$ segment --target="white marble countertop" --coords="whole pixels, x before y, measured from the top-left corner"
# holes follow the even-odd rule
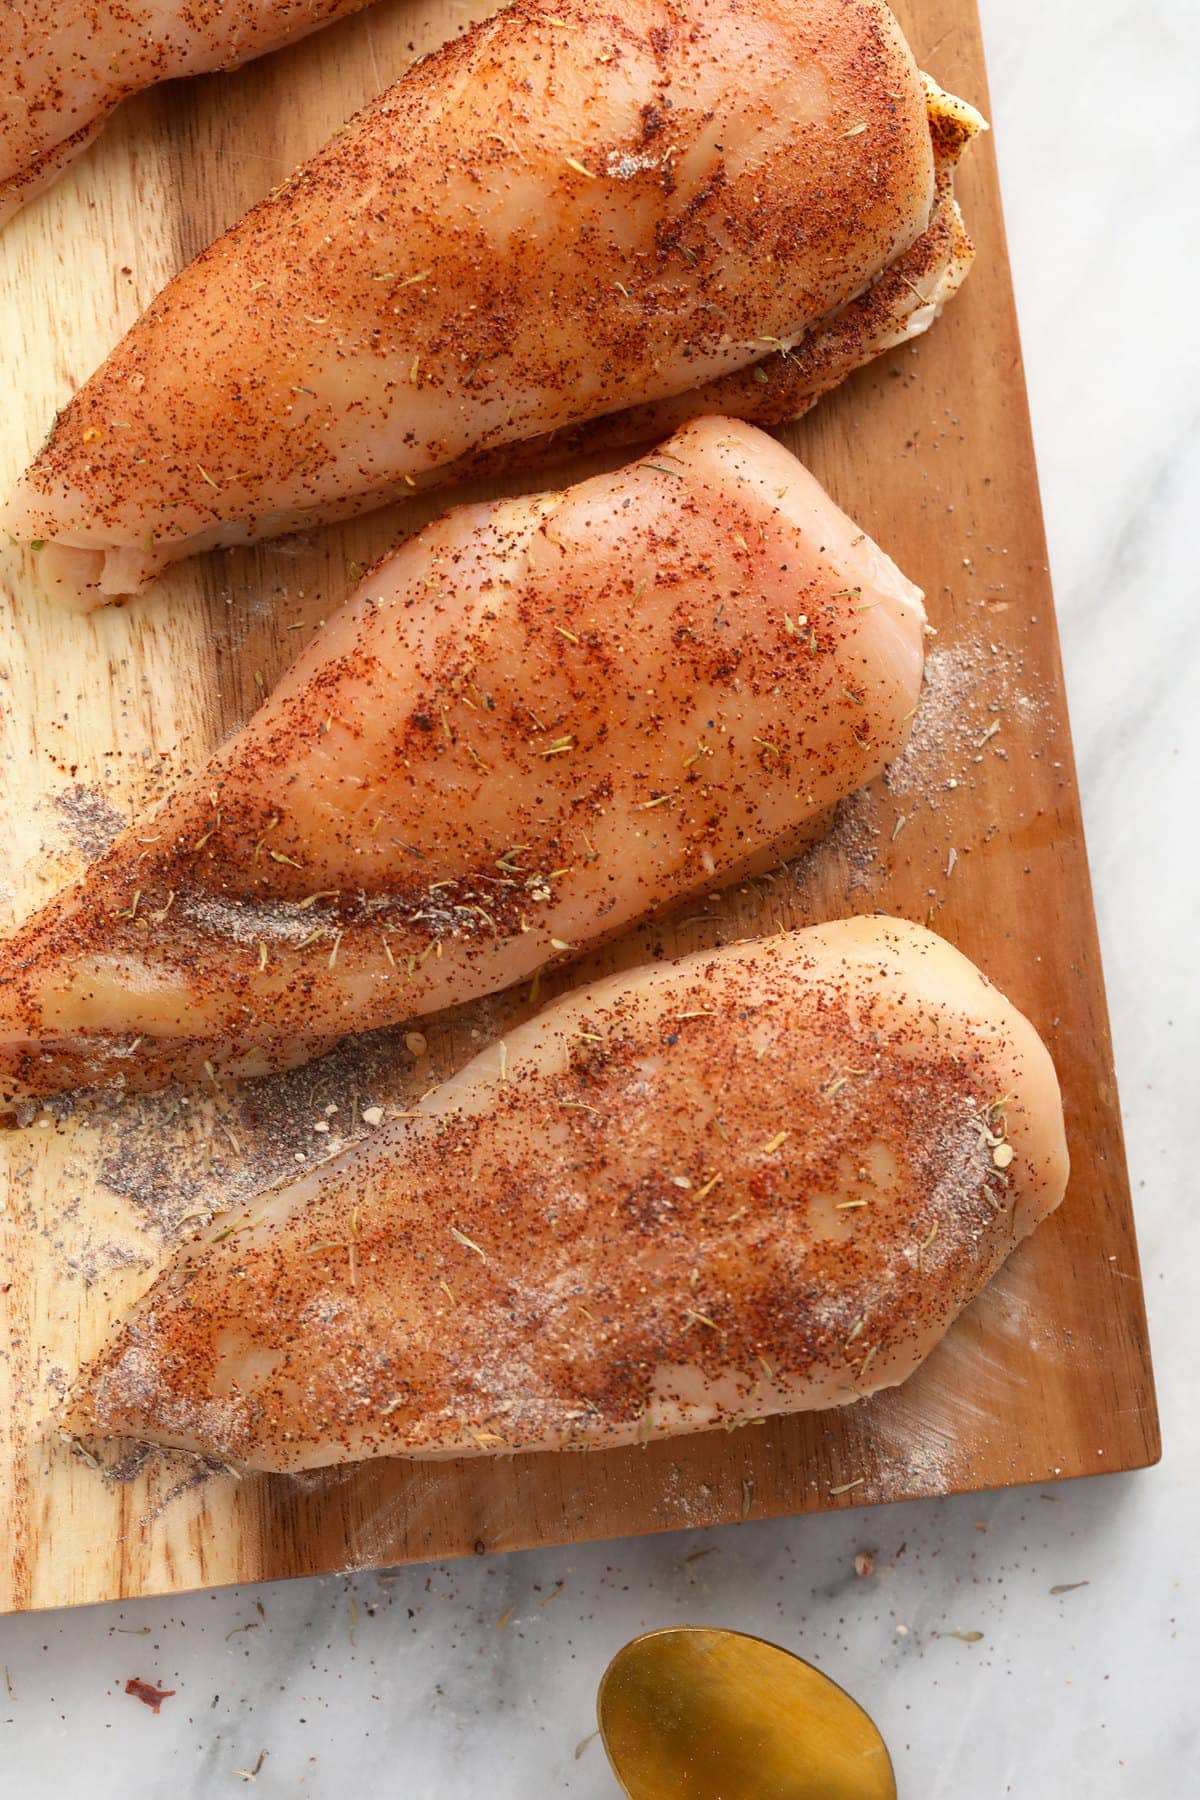
[[[1183,1126],[1195,1113],[1200,1041],[1193,939],[1200,885],[1195,793],[1200,764],[1200,610],[1191,560],[1200,505],[1200,360],[1187,312],[1200,280],[1194,197],[1199,181],[1200,10],[1194,0],[984,0],[993,103],[1129,1143],[1166,1445],[1162,1467],[1137,1476],[401,1571],[0,1620],[0,1785],[11,1796],[181,1796],[242,1791],[249,1772],[263,1795],[609,1799],[617,1793],[592,1732],[594,1686],[610,1654],[638,1629],[678,1621],[722,1623],[772,1637],[820,1664],[868,1705],[890,1741],[905,1797],[1018,1795],[1021,1800],[1200,1793],[1200,1596],[1195,1547],[1200,1436],[1190,1357],[1200,1357],[1200,1217],[1193,1202],[1195,1154]],[[157,1717],[121,1691],[132,1674],[177,1690]],[[856,1578],[853,1558],[872,1549],[876,1572]],[[977,1644],[932,1634],[981,1630]],[[1089,1583],[1057,1598],[1053,1585]]]

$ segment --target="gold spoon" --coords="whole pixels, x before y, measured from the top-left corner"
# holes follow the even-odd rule
[[[646,1633],[624,1646],[608,1666],[598,1691],[597,1714],[602,1740],[616,1778],[630,1800],[897,1800],[892,1764],[882,1737],[865,1711],[834,1682],[783,1648],[735,1631],[682,1626]]]

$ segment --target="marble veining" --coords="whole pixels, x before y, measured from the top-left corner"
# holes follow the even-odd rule
[[[1193,542],[1200,511],[1200,356],[1188,306],[1200,275],[1194,199],[1199,177],[1200,10],[1192,0],[983,1],[992,98],[1127,1127],[1166,1444],[1163,1467],[1139,1476],[416,1569],[0,1620],[0,1783],[6,1796],[194,1796],[228,1793],[433,1797],[615,1796],[593,1729],[593,1688],[609,1655],[638,1628],[684,1620],[729,1624],[778,1639],[826,1668],[869,1705],[891,1742],[904,1795],[1148,1800],[1200,1790],[1200,1599],[1195,1542],[1200,1426],[1191,1389],[1200,1348],[1200,1227],[1190,1131],[1200,1059],[1193,935],[1200,887],[1195,791],[1200,755],[1200,624]],[[176,1691],[157,1716],[122,1691],[135,1674]],[[873,1573],[855,1574],[858,1551],[874,1555]]]

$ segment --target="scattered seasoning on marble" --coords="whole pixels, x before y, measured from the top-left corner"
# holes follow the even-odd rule
[[[126,1694],[137,1698],[157,1715],[165,1699],[174,1696],[177,1691],[158,1687],[137,1676],[127,1679],[124,1690]]]

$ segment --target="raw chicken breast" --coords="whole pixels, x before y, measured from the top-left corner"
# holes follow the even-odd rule
[[[458,508],[375,569],[240,733],[152,816],[124,833],[84,879],[0,945],[0,1096],[6,1101],[100,1081],[146,1087],[220,1067],[239,1074],[300,1061],[339,1037],[495,991],[689,894],[795,850],[833,802],[876,774],[904,742],[922,681],[924,616],[919,593],[775,440],[741,423],[710,419],[687,427],[641,462],[559,493]]]
[[[958,952],[922,927],[882,918],[849,920],[626,973],[570,993],[356,1149],[225,1219],[181,1254],[119,1327],[68,1403],[68,1427],[79,1435],[133,1437],[267,1469],[301,1469],[385,1454],[428,1456],[606,1446],[853,1400],[908,1377],[1013,1248],[1062,1199],[1068,1170],[1060,1095],[1050,1057],[1030,1023]]]
[[[770,369],[820,323],[859,298],[932,229],[942,258],[927,290],[913,282],[901,322],[856,314],[819,358],[837,378],[884,343],[928,323],[966,265],[960,242],[949,283],[928,98],[910,54],[883,0],[712,0],[700,9],[665,0],[521,0],[417,66],[171,283],[64,411],[6,510],[10,533],[38,545],[46,588],[88,603],[135,591],[164,564],[212,546],[266,537],[375,506],[487,455],[501,462],[524,440],[735,378],[736,411],[767,405]],[[791,384],[771,396],[787,412]]]
[[[0,8],[0,224],[54,179],[86,147],[119,102],[142,89],[169,78],[236,66],[362,7],[369,0],[120,0],[7,0]]]

